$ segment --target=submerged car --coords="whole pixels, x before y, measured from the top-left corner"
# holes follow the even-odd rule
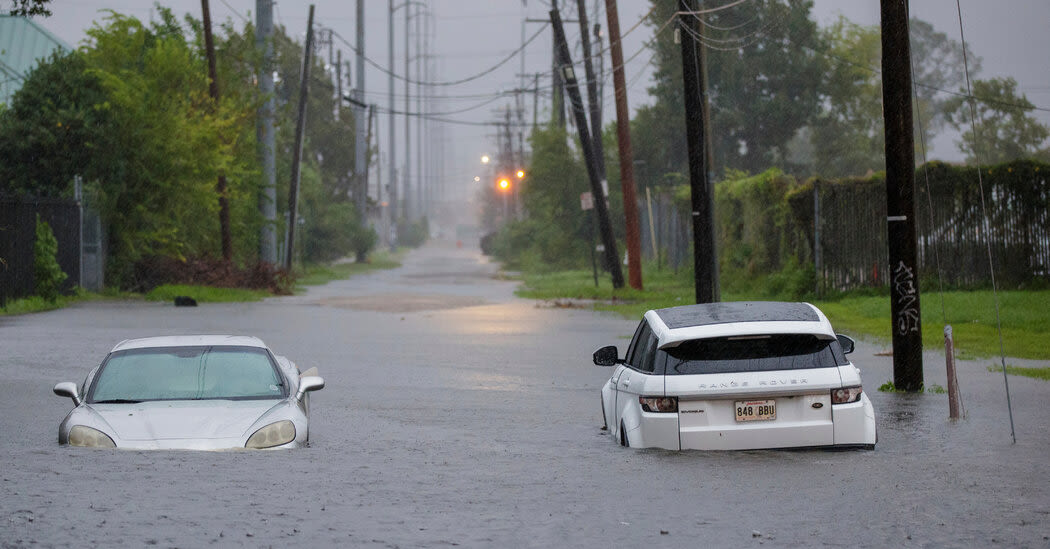
[[[240,448],[287,448],[304,446],[309,440],[309,392],[324,388],[324,380],[316,375],[316,367],[301,373],[296,365],[285,357],[275,356],[260,339],[243,336],[200,335],[156,337],[127,340],[116,345],[99,365],[91,370],[80,387],[72,382],[58,383],[54,388],[55,394],[72,398],[75,407],[59,425],[59,443],[75,446],[141,449],[175,449],[214,450]]]
[[[616,368],[600,392],[605,427],[623,446],[672,449],[728,450],[833,446],[873,448],[877,440],[874,408],[862,389],[860,370],[845,357],[854,350],[854,341],[845,335],[836,335],[825,315],[811,304],[783,302],[724,302],[649,310],[643,317],[622,360],[615,346],[606,346],[593,353],[594,364]]]

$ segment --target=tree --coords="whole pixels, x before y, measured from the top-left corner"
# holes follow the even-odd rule
[[[946,34],[935,31],[931,24],[916,18],[910,18],[909,25],[916,100],[915,136],[923,138],[928,153],[931,140],[947,124],[947,116],[944,109],[945,103],[949,97],[944,91],[965,80],[966,70],[962,44],[949,38]],[[968,59],[970,75],[975,75],[981,71],[981,58],[973,54],[968,44],[966,49],[971,52]]]
[[[558,268],[584,267],[589,259],[590,236],[587,231],[593,221],[593,212],[580,210],[580,194],[589,190],[587,175],[580,154],[569,147],[567,130],[552,125],[534,130],[530,138],[532,160],[527,170],[528,179],[520,194],[526,214],[525,220],[509,222],[504,228],[496,248],[497,255],[504,260],[519,264],[524,263],[537,267]],[[498,202],[502,197],[493,195]]]
[[[878,27],[859,26],[842,17],[824,31],[824,40],[831,63],[822,87],[826,105],[811,129],[815,172],[826,177],[840,177],[884,169],[884,137],[882,119],[881,76],[874,68],[881,65],[881,39]]]
[[[973,97],[965,97],[966,89],[959,90],[962,96],[953,97],[945,102],[945,110],[949,123],[962,134],[962,139],[955,142],[959,150],[965,154],[969,163],[995,164],[1047,153],[1045,146],[1050,130],[1029,114],[1036,108],[1023,93],[1018,97],[1016,80],[1008,77],[973,81]],[[975,116],[971,126],[971,105]]]
[[[12,0],[12,8],[8,15],[25,17],[38,16],[51,16],[52,12],[48,9],[48,5],[52,0]]]
[[[758,172],[772,165],[786,163],[787,144],[799,129],[809,124],[818,111],[820,98],[818,91],[827,61],[816,52],[822,51],[821,37],[811,16],[812,2],[808,0],[756,0],[727,9],[704,15],[703,41],[706,45],[712,134],[716,166]],[[654,85],[648,90],[657,100],[651,108],[639,110],[638,119],[647,119],[661,146],[671,148],[652,157],[641,156],[656,151],[641,149],[638,156],[654,168],[674,165],[674,172],[683,172],[686,160],[684,148],[673,145],[684,136],[681,57],[680,46],[673,41],[674,22],[664,25],[675,15],[676,3],[654,0],[648,23],[659,31],[654,42]],[[640,134],[639,143],[647,142]]]
[[[106,94],[98,77],[90,72],[84,56],[76,52],[64,53],[56,52],[31,72],[22,86],[14,95],[9,106],[0,113],[0,157],[6,160],[0,164],[0,192],[48,197],[71,195],[71,186],[74,176],[78,174],[89,180],[101,176],[99,157],[111,157],[115,152],[107,146],[108,137],[104,129],[110,126],[110,111],[96,107],[105,104]]]

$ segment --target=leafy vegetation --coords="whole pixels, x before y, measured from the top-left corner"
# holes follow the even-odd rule
[[[36,220],[36,236],[34,244],[34,278],[36,295],[47,301],[55,302],[59,296],[62,284],[69,276],[61,270],[57,260],[58,243],[51,228],[47,222],[41,220],[38,213]]]
[[[1006,369],[1007,373],[1011,375],[1022,376],[1046,381],[1050,381],[1050,368],[1044,367],[1022,367],[1007,364]],[[1002,372],[1002,366],[994,364],[987,367],[989,372]]]
[[[274,296],[270,291],[236,288],[222,288],[207,286],[191,285],[165,284],[154,288],[143,296],[148,301],[172,301],[178,296],[188,296],[201,303],[212,302],[242,302],[259,301],[265,298]]]
[[[71,197],[73,176],[81,175],[89,201],[98,205],[107,239],[106,281],[119,288],[141,288],[139,263],[160,257],[183,261],[220,256],[216,177],[225,174],[230,205],[235,264],[250,269],[259,259],[259,233],[264,221],[259,212],[262,184],[256,138],[256,111],[264,100],[253,82],[262,62],[251,24],[239,30],[228,20],[215,35],[220,103],[210,99],[200,20],[189,17],[181,24],[168,9],[160,8],[156,21],[148,23],[112,11],[88,31],[88,40],[75,52],[54,55],[35,68],[0,116],[0,193],[40,197]],[[354,156],[345,152],[355,139],[353,112],[335,97],[322,60],[316,58],[307,113],[309,121],[300,194],[300,215],[304,222],[294,257],[304,263],[324,262],[352,254],[364,261],[377,240],[349,198]],[[278,219],[284,219],[291,155],[302,48],[279,28],[275,40],[277,85]]]

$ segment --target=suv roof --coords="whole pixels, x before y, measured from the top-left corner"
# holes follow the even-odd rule
[[[835,335],[830,323],[821,311],[809,303],[797,302],[726,302],[690,305],[648,311],[645,316],[658,339],[659,348],[673,347],[684,341],[709,338],[742,335],[788,334],[812,334],[824,339],[833,339]]]

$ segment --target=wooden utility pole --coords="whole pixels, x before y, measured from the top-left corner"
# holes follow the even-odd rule
[[[691,213],[693,229],[695,296],[697,303],[709,303],[718,301],[717,280],[718,265],[714,229],[713,193],[708,175],[706,141],[709,137],[705,131],[706,94],[702,86],[702,60],[698,50],[703,47],[695,38],[700,32],[695,0],[678,0],[679,26],[683,68],[684,95],[691,195]]]
[[[558,47],[559,49],[557,36],[552,36],[553,43],[552,74],[552,117],[557,126],[564,129],[566,126],[566,122],[564,102],[564,84],[561,74]],[[551,0],[552,10],[558,10],[558,5],[557,0]]]
[[[633,169],[633,154],[630,133],[630,114],[628,109],[623,58],[616,0],[605,0],[613,71],[613,81],[615,93],[615,103],[617,118],[617,135],[619,150],[619,162],[625,219],[626,241],[628,256],[628,276],[630,287],[642,290],[641,253],[639,217]]]
[[[261,54],[261,66],[258,73],[259,91],[263,101],[258,110],[257,137],[261,162],[262,182],[263,189],[259,197],[259,208],[263,221],[260,231],[259,256],[261,261],[272,264],[277,264],[276,225],[276,181],[275,136],[273,120],[276,107],[272,69],[274,53],[273,38],[273,0],[256,0],[256,46]]]
[[[291,271],[297,216],[298,190],[301,173],[301,160],[306,118],[306,112],[310,66],[312,62],[314,5],[310,4],[309,9],[307,34],[304,48],[296,129],[289,192],[288,213],[289,222],[288,226],[284,262],[284,270]]]
[[[209,0],[201,0],[205,47],[208,66],[209,88],[209,94],[213,102],[213,108],[219,110],[219,95],[214,44],[212,35]],[[232,261],[232,244],[229,205],[227,194],[227,182],[224,174],[219,173],[216,189],[218,195],[222,258],[227,262]]]
[[[565,37],[562,21],[557,8],[550,10],[550,17],[556,40],[560,63],[560,71],[565,83],[565,88],[569,96],[585,160],[599,226],[600,235],[605,251],[606,262],[611,274],[613,287],[621,289],[624,285],[624,280],[618,256],[615,239],[613,235],[604,189],[598,175],[597,164],[593,154],[594,150],[578,82],[572,67],[571,57]]]
[[[885,141],[888,243],[890,277],[894,383],[897,388],[909,391],[922,391],[923,381],[921,322],[916,239],[914,195],[914,177],[915,169],[912,106],[912,89],[908,16],[908,0],[881,0],[882,76]]]

